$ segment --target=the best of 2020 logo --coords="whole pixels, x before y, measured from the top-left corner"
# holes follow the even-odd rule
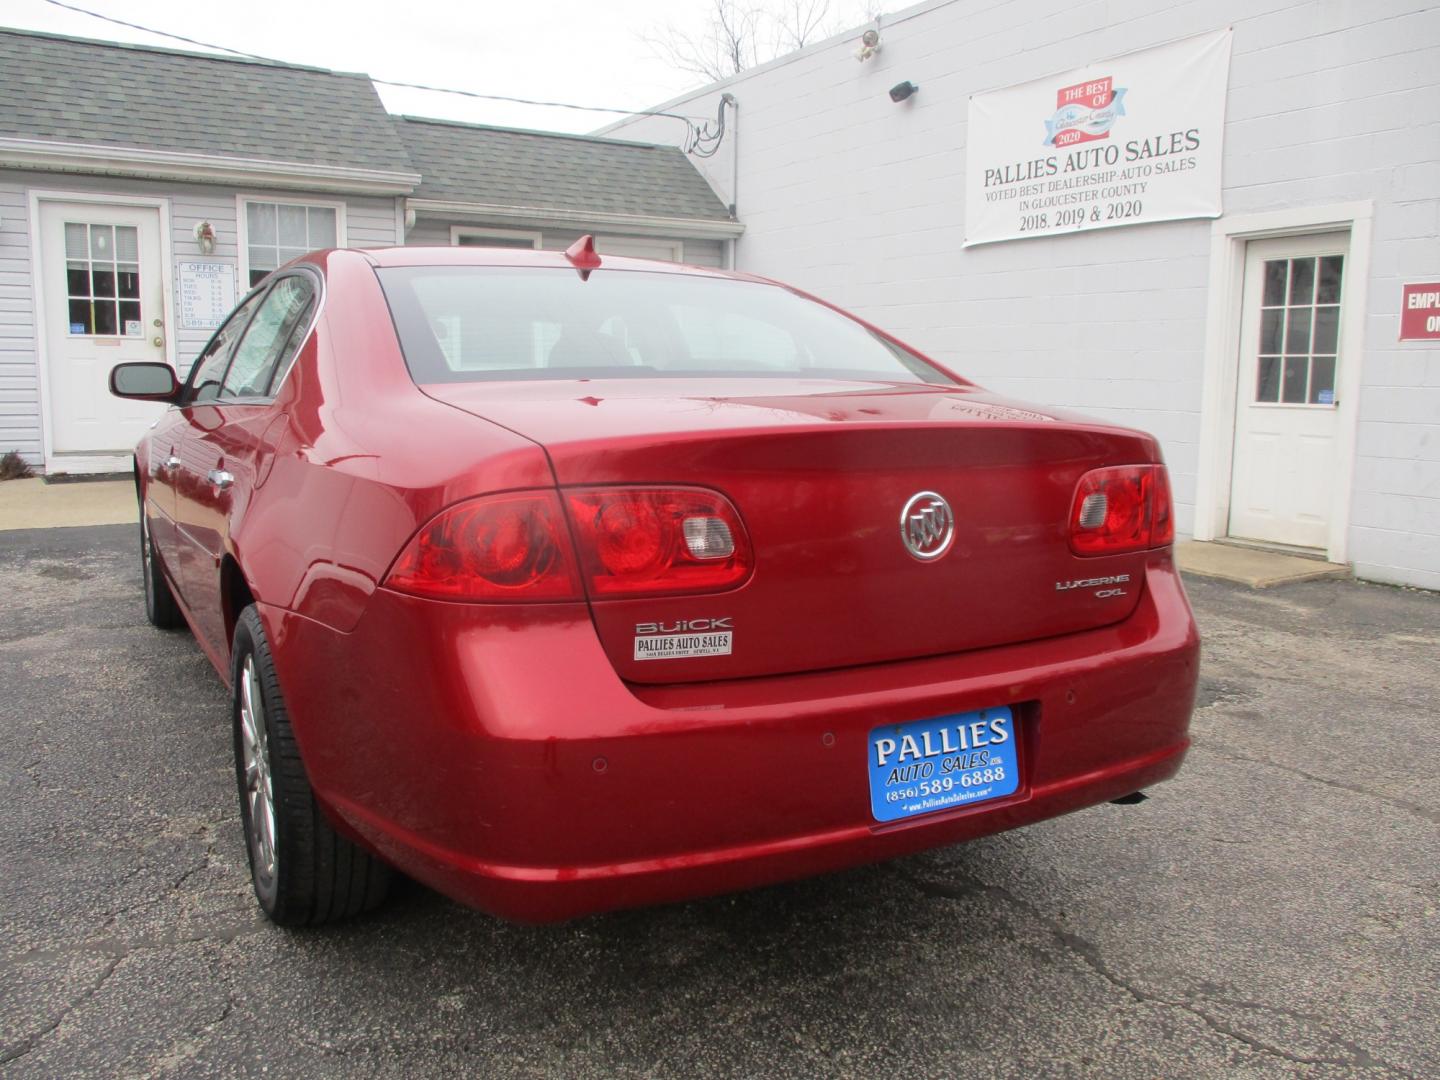
[[[1125,115],[1123,100],[1127,88],[1113,89],[1113,78],[1109,76],[1102,79],[1088,81],[1057,90],[1057,110],[1050,119],[1045,121],[1046,133],[1044,145],[1061,148],[1091,141],[1108,138],[1110,130],[1117,118]]]

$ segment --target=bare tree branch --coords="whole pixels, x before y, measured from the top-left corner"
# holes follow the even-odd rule
[[[702,28],[691,32],[671,24],[638,36],[662,62],[710,81],[720,81],[761,63],[794,51],[841,29],[831,18],[832,0],[712,0]],[[878,0],[867,0],[865,8],[869,21],[873,21],[879,10]]]
[[[658,57],[673,66],[711,81],[720,81],[759,63],[758,40],[763,14],[760,8],[733,0],[713,0],[704,28],[696,33],[689,33],[671,24],[655,33],[641,35],[640,40],[651,47]]]
[[[788,0],[772,17],[778,31],[777,53],[799,50],[811,41],[827,35],[828,31],[824,27],[830,11],[830,0]]]

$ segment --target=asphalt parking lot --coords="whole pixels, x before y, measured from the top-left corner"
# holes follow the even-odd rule
[[[285,933],[259,920],[249,890],[231,769],[225,693],[188,634],[154,632],[143,622],[133,526],[0,532],[0,1072],[7,1076],[780,1076],[1438,1076],[1440,1065],[1440,596],[1327,580],[1262,592],[1200,579],[1189,584],[1207,645],[1194,748],[1182,773],[1138,807],[1105,806],[970,845],[759,892],[536,929],[503,924],[411,885],[376,916],[328,931]]]

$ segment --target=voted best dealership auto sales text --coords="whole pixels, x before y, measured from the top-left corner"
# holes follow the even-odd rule
[[[1197,127],[1142,139],[1080,147],[1065,153],[985,169],[986,201],[1018,200],[1017,209],[1024,214],[1020,231],[1055,226],[1077,226],[1089,219],[1092,223],[1140,216],[1143,197],[1152,177],[1195,169],[1196,158],[1186,155],[1200,147],[1202,141]],[[1043,211],[1062,207],[1053,223]],[[1103,203],[1108,205],[1088,207],[1076,204]]]

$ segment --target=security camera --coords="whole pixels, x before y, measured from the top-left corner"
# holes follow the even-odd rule
[[[904,102],[915,94],[918,90],[918,86],[909,81],[905,81],[896,85],[889,90],[889,95],[892,101],[897,103]]]

